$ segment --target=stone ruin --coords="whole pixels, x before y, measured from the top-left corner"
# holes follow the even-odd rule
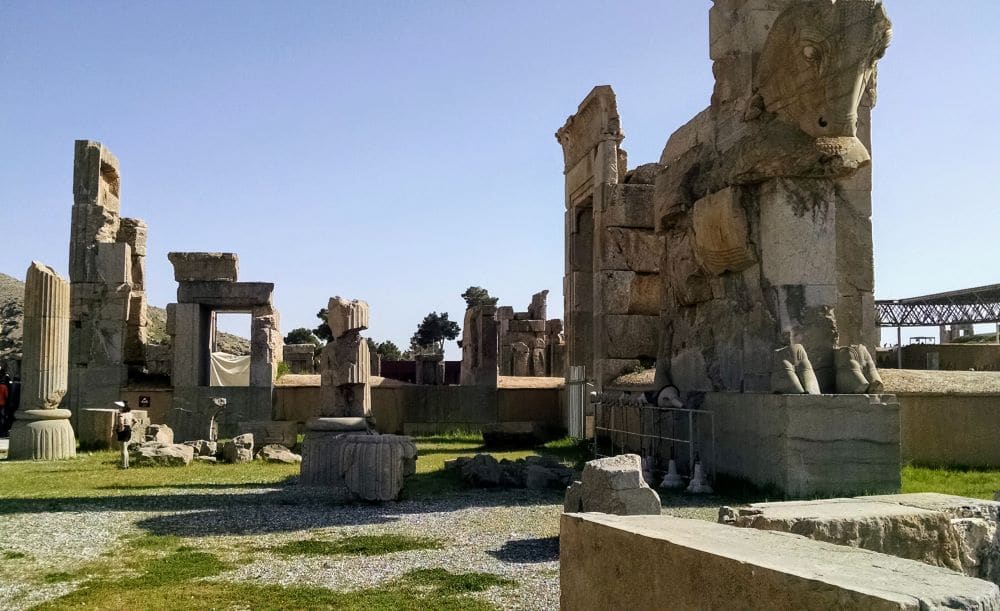
[[[70,420],[72,412],[65,408],[68,379],[70,316],[70,284],[52,269],[38,262],[33,262],[27,271],[25,287],[21,400],[10,433],[9,458],[54,460],[72,457],[76,455],[76,440]]]
[[[870,117],[875,101],[875,67],[889,43],[892,29],[881,3],[870,0],[803,2],[799,0],[716,0],[710,12],[710,50],[716,82],[711,105],[670,137],[658,162],[628,169],[615,95],[608,85],[595,88],[557,134],[565,157],[567,265],[565,283],[568,363],[586,366],[598,383],[606,383],[630,363],[656,358],[658,384],[673,383],[685,391],[769,391],[774,350],[799,343],[809,356],[819,389],[827,394],[836,390],[834,349],[840,345],[875,345],[877,337],[874,318],[871,201]]]
[[[97,142],[78,139],[75,144],[73,184],[74,203],[72,213],[69,264],[70,295],[69,366],[69,408],[76,419],[81,410],[89,408],[105,408],[120,397],[121,389],[127,384],[130,370],[136,371],[144,369],[147,338],[147,305],[144,285],[147,227],[142,220],[121,217],[119,162],[106,147]]]
[[[279,314],[272,304],[273,283],[238,281],[238,258],[234,253],[171,252],[168,257],[174,268],[174,277],[178,283],[177,302],[167,305],[167,329],[173,349],[172,383],[173,387],[173,411],[167,420],[181,440],[201,439],[215,417],[223,437],[240,434],[244,422],[270,421],[272,412],[273,386],[278,363],[282,356],[283,341],[279,326]],[[247,387],[210,385],[210,346],[216,334],[216,314],[222,312],[249,313],[251,317],[249,383]],[[216,419],[218,398],[225,398],[227,407]]]
[[[306,343],[304,344],[286,344],[283,348],[283,356],[282,360],[288,365],[289,373],[296,374],[313,374],[316,372],[315,355],[317,348],[313,343]]]
[[[526,312],[515,312],[511,306],[478,305],[467,308],[461,345],[463,352],[461,384],[496,387],[501,376],[544,377],[563,377],[565,373],[565,342],[562,319],[547,320],[547,300],[548,290],[534,294]]]
[[[405,477],[415,471],[416,449],[410,437],[391,435],[381,435],[375,432],[371,409],[370,376],[371,361],[367,341],[360,335],[369,325],[369,305],[365,302],[334,297],[329,300],[327,319],[333,337],[324,348],[321,358],[320,416],[308,419],[302,451],[301,484],[325,487],[341,498],[375,501],[393,500],[399,495]]]

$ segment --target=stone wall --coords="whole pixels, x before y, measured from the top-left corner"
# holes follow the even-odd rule
[[[911,394],[897,394],[900,408],[901,429],[900,433],[902,460],[922,466],[937,467],[965,467],[995,469],[1000,468],[1000,445],[997,441],[996,431],[1000,428],[1000,394],[935,394],[931,393]]]
[[[495,327],[497,335],[498,366],[499,376],[536,377],[565,377],[565,340],[561,319],[547,319],[547,289],[533,295],[527,311],[518,312],[511,306],[495,307]]]
[[[902,358],[902,369],[929,370],[933,369],[949,371],[1000,371],[1000,345],[996,344],[912,344],[903,347]],[[897,368],[897,356],[895,350],[879,350],[879,367]]]
[[[520,389],[450,386],[418,386],[384,387],[374,386],[372,390],[372,410],[377,428],[380,432],[399,434],[420,434],[441,433],[457,429],[478,430],[488,424],[511,422],[535,422],[552,429],[562,428],[563,390],[554,388],[536,389]],[[281,386],[276,388],[276,400],[273,419],[303,422],[318,414],[319,387],[291,387]]]
[[[895,395],[778,395],[759,393],[706,393],[699,407],[714,414],[716,443],[715,454],[715,469],[718,474],[746,480],[759,487],[776,489],[789,498],[898,492],[900,485],[900,410]],[[708,431],[702,428],[703,459],[707,459]]]

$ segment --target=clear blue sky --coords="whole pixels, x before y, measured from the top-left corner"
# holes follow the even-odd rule
[[[80,138],[103,141],[121,160],[123,214],[145,219],[150,227],[147,285],[151,304],[173,302],[176,288],[166,252],[190,250],[234,251],[241,258],[241,280],[274,282],[283,331],[316,324],[315,313],[334,294],[367,300],[372,306],[371,337],[405,346],[420,319],[431,310],[446,311],[460,323],[465,306],[459,295],[468,285],[484,285],[505,304],[524,309],[534,291],[550,288],[550,316],[562,316],[563,234],[562,157],[553,133],[595,84],[611,84],[617,92],[631,166],[656,160],[669,134],[707,105],[713,83],[707,49],[708,0],[511,2],[45,2],[0,0],[0,127],[4,151],[0,172],[0,271],[20,278],[33,258],[67,270],[73,141]],[[875,233],[877,298],[893,298],[999,282],[995,268],[1000,256],[996,178],[1000,171],[1000,36],[1000,4],[993,0],[964,0],[953,5],[930,0],[886,0],[896,35],[882,66],[875,122]]]

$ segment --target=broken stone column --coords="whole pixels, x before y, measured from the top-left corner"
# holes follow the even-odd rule
[[[461,345],[463,353],[460,381],[460,385],[469,385],[497,387],[499,381],[498,356],[498,347],[499,337],[496,317],[497,307],[492,305],[480,305],[468,308],[465,315]]]
[[[367,418],[371,416],[370,377],[370,357],[368,343],[359,333],[368,328],[369,306],[365,301],[350,300],[334,297],[328,303],[328,324],[334,336],[324,348],[321,359],[321,415],[332,417],[354,417]]]
[[[79,140],[75,144],[73,184],[74,203],[72,213],[69,269],[70,291],[69,370],[68,407],[74,415],[87,408],[106,408],[119,398],[121,387],[127,383],[128,371],[126,360],[137,364],[143,356],[139,346],[142,341],[144,293],[133,285],[137,273],[131,268],[136,260],[141,261],[145,251],[145,226],[139,221],[127,223],[123,231],[120,215],[120,177],[118,159],[99,142]],[[133,302],[140,311],[132,313]],[[133,253],[133,245],[143,253]],[[125,358],[131,342],[131,353]]]
[[[302,451],[301,481],[304,485],[325,487],[342,500],[359,499],[373,501],[385,501],[397,498],[402,488],[404,476],[414,473],[416,449],[409,437],[376,434],[372,429],[370,387],[370,356],[367,341],[359,334],[369,325],[369,307],[366,302],[335,297],[328,302],[328,324],[334,337],[324,349],[321,361],[320,417],[308,419]]]
[[[9,458],[54,460],[72,457],[76,455],[76,440],[70,421],[71,411],[63,408],[68,379],[70,297],[70,284],[52,269],[38,262],[32,262],[27,272],[25,287],[22,376],[22,393],[19,408],[15,415],[16,420],[10,432]]]
[[[511,370],[513,376],[523,377],[530,376],[530,350],[526,343],[522,342],[515,342],[511,344],[512,360]]]

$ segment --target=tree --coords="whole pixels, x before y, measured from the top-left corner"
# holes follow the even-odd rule
[[[470,286],[460,295],[466,302],[468,308],[481,305],[486,305],[495,306],[498,300],[496,297],[491,297],[487,289],[476,286]]]
[[[328,342],[333,339],[333,334],[327,322],[327,316],[328,312],[327,308],[323,308],[315,315],[322,321],[320,325],[313,330],[313,334],[323,342]]]
[[[296,328],[289,332],[284,339],[285,344],[289,345],[294,344],[305,344],[310,343],[316,345],[321,344],[321,341],[316,336],[312,330],[305,328]]]
[[[382,342],[376,342],[370,338],[366,338],[370,352],[378,354],[383,361],[394,361],[403,360],[401,351],[395,343],[389,340]]]
[[[447,311],[442,313],[430,312],[418,326],[416,333],[410,338],[412,352],[418,352],[422,349],[433,348],[440,352],[443,352],[445,340],[454,340],[460,332],[460,327],[456,322],[449,320]]]

